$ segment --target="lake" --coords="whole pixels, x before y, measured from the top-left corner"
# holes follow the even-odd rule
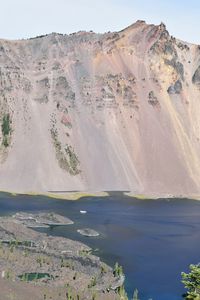
[[[139,200],[125,196],[121,193],[112,193],[107,197],[85,197],[78,201],[69,201],[53,199],[41,196],[30,196],[24,195],[12,196],[5,193],[0,193],[0,215],[6,215],[21,211],[33,212],[36,211],[50,211],[67,216],[76,223],[72,225],[39,230],[49,234],[62,236],[81,241],[90,246],[95,250],[96,255],[100,256],[104,261],[112,266],[117,262],[122,265],[126,276],[125,286],[131,300],[134,288],[139,290],[140,300],[181,300],[184,289],[181,283],[181,271],[187,271],[189,263],[198,263],[200,260],[200,202],[186,199],[181,199]],[[99,232],[101,236],[88,238],[80,235],[76,230],[85,227],[89,227]],[[86,210],[88,214],[80,214],[80,210]]]

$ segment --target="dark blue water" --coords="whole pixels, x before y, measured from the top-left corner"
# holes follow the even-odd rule
[[[189,200],[138,200],[126,197],[119,193],[105,198],[93,198],[89,197],[83,198],[79,201],[73,201],[55,200],[39,196],[19,196],[13,197],[6,194],[0,194],[0,212],[2,215],[9,214],[19,211],[52,211],[70,217],[76,224],[50,229],[43,229],[43,231],[53,235],[59,235],[82,241],[95,249],[98,249],[96,253],[106,262],[113,266],[116,261],[123,266],[126,277],[126,289],[130,297],[136,287],[139,291],[140,300],[147,300],[151,298],[154,300],[181,300],[184,289],[181,283],[180,271],[187,271],[189,263],[198,263],[200,260],[200,202]],[[96,230],[100,233],[100,237],[90,238],[84,237],[78,234],[76,230],[85,227],[89,227]],[[86,210],[89,212],[85,215],[80,214],[79,210]]]

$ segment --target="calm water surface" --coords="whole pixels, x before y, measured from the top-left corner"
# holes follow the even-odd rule
[[[45,197],[37,196],[12,196],[2,193],[0,196],[0,215],[12,214],[17,211],[26,211],[30,212],[39,211],[52,211],[67,216],[73,220],[76,224],[42,230],[52,235],[58,235],[81,241],[96,249],[96,254],[100,256],[104,261],[113,266],[116,261],[123,266],[126,277],[126,290],[131,298],[134,288],[139,290],[141,300],[181,300],[184,289],[181,283],[180,271],[187,271],[189,263],[198,263],[200,260],[200,202],[185,199],[165,200],[138,200],[126,197],[120,193],[114,193],[105,198],[98,197],[98,198],[87,197],[83,198],[79,201],[67,201],[50,199]],[[100,233],[99,237],[92,238],[84,237],[78,234],[76,230],[85,227],[89,227],[96,230]],[[87,210],[87,215],[80,214],[80,210]]]

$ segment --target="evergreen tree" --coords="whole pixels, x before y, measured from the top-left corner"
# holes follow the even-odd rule
[[[191,299],[200,300],[200,264],[195,265],[191,264],[189,268],[190,268],[190,272],[188,274],[183,272],[181,273],[182,277],[182,282],[185,286],[185,287],[188,291],[185,299]]]

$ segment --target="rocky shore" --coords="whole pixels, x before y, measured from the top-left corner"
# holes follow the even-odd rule
[[[27,227],[31,228],[55,226],[63,226],[73,224],[74,222],[68,218],[54,213],[40,213],[34,214],[21,212],[14,215],[13,216],[14,221],[20,224],[24,224]]]
[[[91,254],[92,249],[82,243],[65,238],[48,236],[46,234],[37,232],[28,227],[69,225],[73,222],[69,219],[55,214],[42,214],[44,213],[34,214],[18,213],[10,217],[0,217],[0,287],[2,279],[7,284],[15,282],[21,286],[22,282],[43,291],[48,285],[54,294],[57,289],[61,295],[58,299],[68,299],[66,295],[69,290],[79,297],[73,299],[93,299],[92,296],[95,292],[95,299],[119,299],[117,293],[113,292],[113,287],[117,290],[119,281],[123,285],[120,279],[113,274],[113,269],[104,263],[97,257]],[[43,299],[51,299],[43,295]],[[108,298],[104,298],[106,294]],[[7,299],[5,295],[4,299]]]

